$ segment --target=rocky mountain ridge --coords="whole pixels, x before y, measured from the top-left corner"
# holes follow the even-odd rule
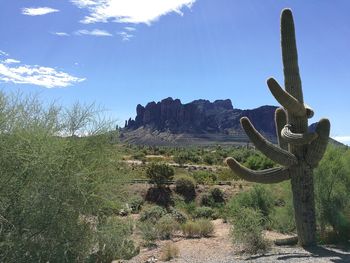
[[[190,102],[183,105],[180,100],[169,97],[159,102],[150,102],[145,106],[137,105],[136,110],[136,117],[125,122],[125,126],[121,134],[122,140],[130,140],[137,143],[152,144],[158,144],[164,141],[171,141],[176,144],[179,141],[184,140],[189,142],[194,141],[212,140],[249,142],[242,129],[240,123],[240,118],[246,116],[250,118],[257,130],[272,140],[276,139],[274,118],[275,106],[264,106],[250,110],[243,110],[234,108],[230,99],[210,101],[201,99]]]
[[[141,127],[148,128],[152,130],[163,131],[168,131],[175,134],[186,133],[195,133],[199,134],[208,133],[218,133],[231,134],[241,129],[239,119],[245,115],[253,121],[256,128],[263,133],[275,136],[274,113],[276,106],[264,106],[251,110],[247,110],[235,109],[230,99],[222,100],[217,100],[213,102],[200,99],[183,105],[180,100],[169,97],[159,102],[150,102],[145,107],[139,104],[136,108],[136,116],[135,120],[129,119],[125,124],[125,130],[135,130]]]

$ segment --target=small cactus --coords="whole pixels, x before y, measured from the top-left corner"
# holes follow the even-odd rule
[[[283,9],[281,17],[281,40],[285,82],[285,91],[274,78],[267,79],[267,84],[270,90],[273,95],[283,108],[278,108],[275,113],[275,119],[278,142],[278,147],[266,140],[252,125],[248,118],[244,117],[241,120],[241,124],[250,139],[261,152],[281,166],[280,167],[259,171],[254,171],[241,166],[234,158],[228,158],[226,161],[230,168],[240,177],[248,181],[268,184],[281,182],[290,179],[293,193],[293,200],[299,245],[308,246],[315,245],[316,241],[316,226],[313,181],[313,169],[316,167],[323,156],[327,146],[330,130],[330,123],[328,119],[322,119],[318,122],[314,132],[308,132],[308,118],[313,117],[313,110],[305,104],[304,105],[301,81],[299,73],[297,52],[293,17],[290,9]]]

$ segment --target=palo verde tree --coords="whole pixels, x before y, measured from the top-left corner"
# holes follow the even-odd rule
[[[330,129],[330,123],[328,119],[321,119],[317,124],[314,132],[308,131],[308,118],[313,117],[313,110],[305,104],[304,105],[301,81],[299,73],[297,51],[293,18],[291,10],[287,9],[282,11],[281,20],[281,41],[285,83],[285,90],[272,78],[268,79],[267,83],[270,90],[273,95],[283,108],[278,108],[275,113],[276,130],[278,139],[278,147],[268,141],[254,128],[249,119],[245,117],[241,119],[241,125],[250,139],[261,152],[281,166],[279,167],[258,171],[254,171],[241,166],[234,158],[228,158],[227,163],[234,172],[243,179],[249,181],[268,184],[281,182],[290,178],[293,195],[293,200],[298,237],[299,244],[303,246],[310,246],[316,244],[316,227],[313,176],[313,170],[318,164],[324,154],[328,142]]]

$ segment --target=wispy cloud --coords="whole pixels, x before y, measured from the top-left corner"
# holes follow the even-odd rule
[[[80,30],[75,32],[76,35],[87,35],[103,37],[109,37],[113,36],[112,34],[107,31],[98,29],[93,29],[95,30]]]
[[[130,23],[136,24],[141,23],[150,24],[158,19],[162,16],[174,12],[181,15],[183,14],[181,10],[185,7],[189,8],[194,4],[196,0],[144,0],[72,0],[70,1],[78,7],[86,9],[90,12],[81,22],[86,24],[100,22],[107,22]]]
[[[54,9],[49,7],[40,7],[34,8],[34,7],[32,8],[24,8],[22,9],[22,13],[23,15],[34,16],[39,16],[48,14],[58,12],[60,11],[58,9]]]
[[[342,143],[346,144],[350,146],[350,136],[336,136],[332,138]]]
[[[132,27],[131,27],[127,26],[129,27],[124,27],[125,30],[131,32],[136,31],[136,28]]]
[[[9,59],[4,60],[3,62],[6,64],[17,64],[21,62],[18,60],[9,58]]]
[[[66,87],[72,85],[72,84],[81,82],[85,80],[85,78],[80,78],[72,76],[67,73],[57,70],[53,68],[40,66],[36,65],[29,65],[23,64],[19,65],[17,64],[22,63],[18,60],[10,58],[0,62],[0,81],[5,82],[17,84],[28,84],[35,85],[47,88],[62,87]]]
[[[0,56],[8,56],[9,54],[1,50],[0,51]]]
[[[123,31],[124,32],[119,32],[118,35],[120,35],[123,41],[128,41],[133,37],[134,37],[133,35]]]
[[[65,32],[53,32],[52,34],[59,36],[69,36],[69,34]]]

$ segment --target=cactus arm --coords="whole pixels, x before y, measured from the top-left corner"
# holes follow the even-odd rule
[[[304,103],[301,103],[295,98],[282,88],[274,78],[269,78],[267,81],[268,86],[271,92],[277,101],[289,112],[296,116],[302,117],[306,115],[306,110],[303,104]]]
[[[305,104],[304,105],[304,106],[306,110],[306,115],[308,119],[309,117],[309,119],[313,117],[314,116],[314,112],[313,110],[309,105]]]
[[[241,178],[247,181],[268,184],[273,183],[277,183],[290,179],[290,173],[288,168],[280,167],[257,171],[254,171],[245,167],[240,164],[233,158],[228,158],[227,157],[226,162],[233,172],[239,176]]]
[[[316,132],[306,133],[293,133],[291,130],[291,125],[287,124],[288,125],[285,125],[281,132],[281,135],[283,139],[287,142],[291,144],[298,145],[304,145],[309,144],[313,141],[318,137],[318,134]]]
[[[328,119],[321,119],[318,123],[316,127],[316,133],[318,134],[318,138],[311,143],[308,147],[308,150],[306,156],[306,162],[312,167],[316,167],[323,156],[327,146],[329,138],[330,130],[330,123]]]
[[[299,71],[297,50],[295,34],[295,30],[293,17],[290,9],[283,9],[281,17],[281,36],[282,56],[284,72],[285,80],[285,88],[288,93],[296,99],[302,104],[303,102],[303,95],[301,81]]]
[[[278,163],[284,166],[290,166],[297,163],[297,160],[295,156],[289,152],[278,147],[273,144],[267,140],[256,130],[247,117],[243,117],[242,119],[241,117],[241,124],[247,135],[257,148],[269,158]]]
[[[277,108],[275,112],[275,119],[276,133],[279,147],[284,150],[288,151],[288,143],[282,138],[281,133],[281,132],[283,128],[286,124],[287,122],[287,118],[286,113],[283,108]]]

